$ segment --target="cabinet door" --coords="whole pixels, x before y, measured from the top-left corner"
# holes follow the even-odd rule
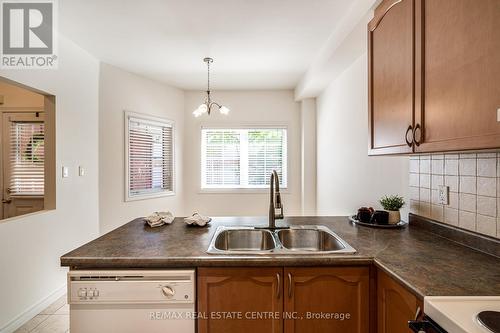
[[[295,333],[348,332],[352,333],[369,331],[369,267],[349,268],[331,268],[285,268],[284,272],[285,284],[284,294],[285,314],[284,324],[286,333]]]
[[[421,54],[422,62],[417,62],[417,67],[421,67],[422,97],[422,105],[416,114],[416,123],[421,124],[424,131],[416,133],[417,139],[421,137],[422,144],[415,149],[419,152],[424,152],[465,149],[496,148],[500,147],[500,123],[497,114],[500,104],[500,0],[419,0],[417,10],[422,12],[422,30],[416,33],[421,36]]]
[[[413,124],[414,96],[414,0],[385,0],[377,8],[373,19],[368,25],[368,50],[369,110],[369,155],[412,152],[411,141],[411,128]]]
[[[197,276],[198,308],[199,312],[206,315],[209,319],[198,319],[198,333],[246,332],[282,333],[282,321],[281,317],[283,306],[282,268],[199,268]],[[267,317],[255,318],[263,315]]]
[[[422,309],[422,303],[411,293],[398,283],[391,278],[386,274],[379,270],[377,275],[377,293],[378,333],[395,333],[412,332],[408,327],[408,320],[414,320],[418,308]]]

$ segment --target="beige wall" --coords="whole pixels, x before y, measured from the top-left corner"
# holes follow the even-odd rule
[[[67,269],[59,266],[59,256],[95,238],[98,234],[98,76],[99,64],[97,60],[75,44],[61,36],[59,40],[59,68],[55,70],[0,70],[0,76],[13,80],[56,96],[56,135],[57,139],[56,154],[57,178],[56,182],[57,209],[14,218],[0,222],[0,265],[2,272],[0,276],[0,330],[10,331],[18,324],[39,312],[55,297],[65,292],[66,276]],[[62,165],[69,167],[70,177],[64,179],[59,176]],[[77,176],[77,169],[79,165],[85,166],[87,172],[84,177]]]
[[[0,81],[0,96],[3,96],[4,99],[3,104],[0,104],[0,110],[5,109],[21,107],[44,107],[44,99],[43,95],[32,92],[9,83]]]
[[[101,233],[107,232],[137,217],[145,216],[155,211],[169,210],[175,215],[180,216],[184,215],[183,204],[183,178],[184,172],[182,164],[183,157],[184,113],[184,95],[181,90],[132,74],[107,64],[101,64],[100,74],[99,125],[100,144],[99,149],[99,167],[100,229]],[[124,151],[125,147],[124,124],[124,110],[170,119],[175,122],[175,177],[174,184],[176,193],[172,196],[150,199],[125,202],[125,172]]]
[[[367,57],[365,53],[344,70],[325,90],[317,99],[317,210],[319,215],[345,215],[354,214],[360,206],[380,207],[378,201],[381,196],[388,194],[399,194],[405,196],[408,203],[408,158],[391,156],[371,157],[367,155],[368,140],[367,71]],[[402,216],[407,216],[408,206],[403,211]]]
[[[267,215],[269,197],[268,190],[251,191],[246,193],[236,192],[200,193],[200,134],[201,126],[213,125],[217,126],[268,125],[272,124],[288,126],[288,151],[289,157],[288,168],[288,181],[289,187],[282,196],[286,215],[301,215],[301,164],[300,160],[301,150],[300,105],[294,101],[293,91],[213,91],[213,99],[228,106],[231,110],[230,116],[222,116],[216,112],[209,116],[205,115],[196,119],[191,113],[205,98],[204,92],[185,92],[185,151],[184,155],[185,193],[184,199],[187,213],[197,212],[214,216],[243,215]]]

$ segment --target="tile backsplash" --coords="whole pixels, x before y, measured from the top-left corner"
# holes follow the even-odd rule
[[[415,214],[448,224],[500,239],[500,151],[492,153],[469,153],[463,154],[451,153],[411,156],[409,169],[410,201],[410,211]],[[440,185],[449,186],[449,200],[448,205],[439,204],[439,194],[438,190]]]

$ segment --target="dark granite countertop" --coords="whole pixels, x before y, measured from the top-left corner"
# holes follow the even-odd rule
[[[142,219],[137,219],[118,228],[62,256],[61,265],[77,269],[100,268],[158,268],[219,266],[311,266],[344,265],[367,265],[374,264],[385,271],[420,297],[435,295],[443,296],[464,295],[500,295],[500,258],[480,252],[438,236],[420,228],[411,226],[404,229],[376,229],[352,225],[346,217],[289,217],[282,221],[277,221],[279,225],[295,224],[326,225],[357,250],[356,254],[341,255],[337,254],[329,255],[320,254],[302,255],[215,255],[206,253],[210,241],[218,225],[267,225],[267,217],[215,217],[208,228],[189,227],[178,217],[172,224],[152,229],[147,226]]]

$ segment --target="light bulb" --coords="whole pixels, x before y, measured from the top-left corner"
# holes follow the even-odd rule
[[[202,115],[202,114],[207,112],[208,108],[207,108],[206,104],[201,104],[194,112],[193,110],[193,115],[196,117],[198,117]]]
[[[230,111],[230,109],[224,106],[221,106],[219,109],[220,113],[224,115],[227,115]]]

